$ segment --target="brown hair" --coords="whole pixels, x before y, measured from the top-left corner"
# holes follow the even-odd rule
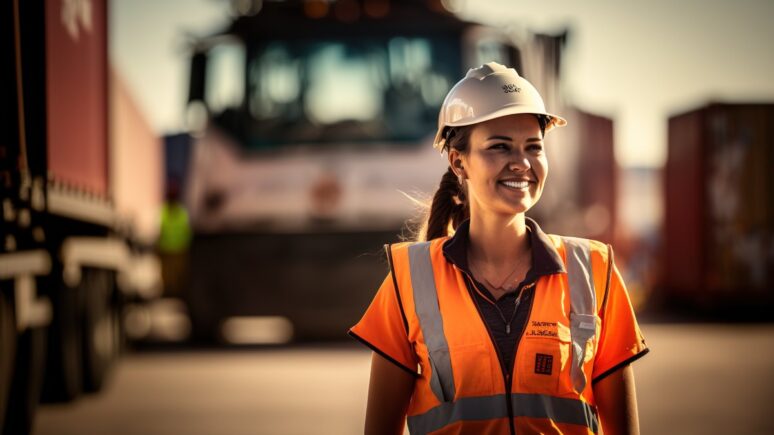
[[[417,232],[417,241],[424,241],[450,235],[450,230],[455,231],[460,224],[469,218],[470,211],[464,183],[460,183],[450,166],[441,178],[440,184],[433,197],[427,217]],[[446,127],[443,133],[445,140],[443,150],[448,153],[452,148],[463,154],[467,154],[468,150],[470,135],[475,124],[458,127]],[[536,115],[541,131],[541,136],[545,136],[545,130],[551,119],[544,115]]]
[[[460,183],[453,169],[449,167],[442,177],[440,184],[433,197],[427,218],[418,232],[417,240],[428,240],[449,235],[449,230],[454,230],[469,217],[469,207],[464,184]],[[468,143],[473,125],[458,127],[447,127],[443,135],[445,139],[444,151],[448,152],[452,148],[463,154],[468,152]]]

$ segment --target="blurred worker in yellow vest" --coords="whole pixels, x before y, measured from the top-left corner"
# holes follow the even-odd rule
[[[191,238],[191,231],[188,213],[185,207],[180,200],[180,186],[176,180],[172,180],[169,184],[166,191],[166,199],[161,211],[161,227],[157,245],[162,265],[162,276],[164,287],[164,296],[181,297],[184,291],[187,273],[188,254]]]

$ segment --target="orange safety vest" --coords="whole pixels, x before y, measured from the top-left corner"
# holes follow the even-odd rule
[[[594,397],[590,382],[601,324],[598,314],[610,276],[607,245],[592,240],[548,235],[563,260],[567,273],[542,276],[537,282],[531,310],[514,358],[513,370],[508,374],[501,366],[496,349],[483,322],[468,320],[481,318],[467,289],[463,272],[444,258],[442,247],[446,237],[427,242],[394,244],[388,248],[397,286],[407,318],[409,338],[419,359],[420,375],[416,382],[408,413],[408,426],[412,434],[503,433],[531,434],[536,433],[597,434],[599,427]]]

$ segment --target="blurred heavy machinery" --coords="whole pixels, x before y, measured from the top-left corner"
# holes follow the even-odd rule
[[[665,175],[665,214],[662,298],[665,303],[680,308],[724,318],[743,318],[752,315],[756,318],[773,319],[774,295],[771,284],[774,271],[774,104],[739,104],[717,103],[698,108],[669,118],[669,147]]]
[[[613,158],[612,121],[562,106],[559,87],[560,57],[566,36],[537,35],[515,29],[500,29],[462,20],[452,12],[454,2],[436,0],[232,1],[236,17],[224,31],[192,41],[190,88],[187,117],[191,131],[191,159],[185,182],[185,196],[194,231],[187,298],[195,334],[199,339],[233,342],[273,342],[300,339],[340,339],[363,311],[386,273],[381,244],[397,241],[407,220],[420,214],[420,208],[403,194],[426,200],[435,190],[447,163],[431,146],[440,105],[448,90],[470,68],[492,60],[515,67],[546,96],[546,106],[568,118],[571,126],[550,137],[551,181],[535,213],[547,230],[599,238],[608,241],[613,237],[616,165]],[[580,152],[585,143],[594,145],[593,150]]]
[[[67,401],[101,388],[124,342],[123,310],[127,303],[144,301],[159,291],[158,263],[152,248],[160,199],[161,169],[161,145],[135,108],[120,80],[109,71],[107,55],[107,1],[13,0],[0,5],[0,81],[2,112],[0,119],[0,200],[3,206],[0,233],[0,424],[5,435],[30,433],[38,400]]]

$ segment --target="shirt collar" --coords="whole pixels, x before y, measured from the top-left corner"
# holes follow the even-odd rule
[[[529,233],[532,250],[532,274],[537,277],[547,275],[566,272],[563,261],[549,238],[532,218],[525,217],[525,222]],[[443,243],[443,253],[447,260],[465,272],[470,274],[467,256],[467,250],[469,239],[469,220],[465,220],[457,229],[453,236]]]

